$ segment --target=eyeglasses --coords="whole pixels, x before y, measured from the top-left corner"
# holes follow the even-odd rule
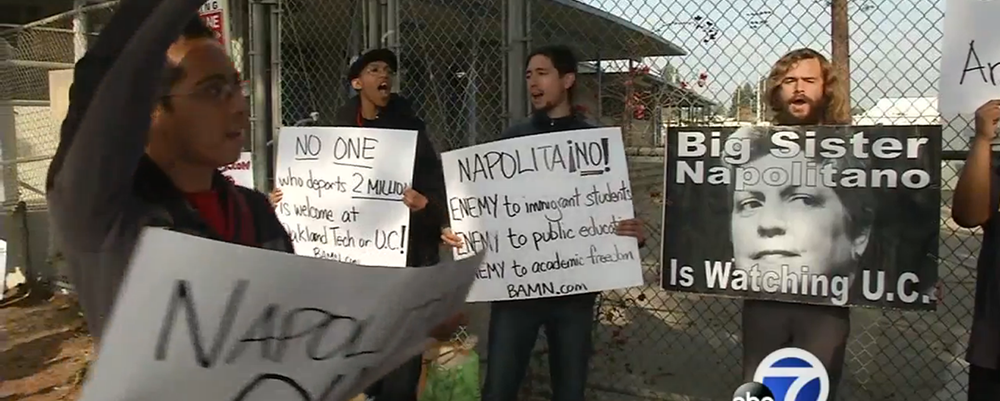
[[[164,96],[165,98],[174,97],[190,97],[201,100],[218,102],[222,103],[231,101],[237,93],[242,97],[250,96],[249,83],[245,81],[235,82],[226,82],[216,81],[200,86],[192,92],[168,94]]]
[[[383,66],[374,64],[370,65],[364,69],[364,73],[372,75],[384,74],[391,77],[395,75],[395,71],[389,66]]]

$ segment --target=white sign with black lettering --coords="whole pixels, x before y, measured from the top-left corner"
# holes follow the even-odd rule
[[[1000,62],[1000,40],[995,33],[996,15],[1000,14],[1000,2],[976,0],[946,0],[940,71],[938,106],[942,119],[950,121],[960,117],[965,122],[972,123],[975,110],[987,101],[999,97],[997,84],[1000,79],[1000,71],[996,67]]]
[[[521,137],[442,153],[452,230],[464,240],[463,247],[454,251],[457,259],[468,257],[480,250],[489,250],[489,255],[481,266],[469,298],[470,302],[552,297],[642,285],[641,263],[636,238],[616,236],[617,222],[634,217],[627,163],[619,128],[600,128]]]
[[[461,309],[474,278],[474,269],[482,257],[417,269],[377,268],[352,265],[224,243],[154,228],[146,230],[140,239],[94,365],[82,392],[82,401],[144,400],[149,401],[200,400],[262,401],[347,401],[380,377],[424,350],[429,343],[426,332]]]
[[[277,206],[279,218],[291,234],[297,254],[358,264],[404,267],[406,263],[410,211],[402,201],[402,194],[411,184],[415,154],[417,132],[412,131],[345,127],[285,127],[281,129],[274,182],[285,194]]]

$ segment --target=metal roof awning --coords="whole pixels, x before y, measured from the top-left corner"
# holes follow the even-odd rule
[[[612,14],[574,0],[527,0],[530,6],[531,40],[533,45],[552,44],[564,44],[573,47],[581,59],[637,59],[647,57],[678,56],[687,54],[679,46],[656,34]],[[502,42],[504,35],[503,2],[495,0],[403,0],[400,4],[400,18],[401,30],[399,40],[404,44],[418,39],[408,37],[407,32],[414,32],[420,39],[434,38],[437,43],[420,42],[421,47],[436,46],[454,47],[458,41],[470,40],[470,33],[480,40]],[[349,39],[352,23],[361,23],[350,18],[353,2],[349,0],[296,0],[293,7],[286,11],[282,30],[283,38],[301,46],[322,47],[333,37]],[[320,21],[329,22],[321,27],[316,25]]]
[[[536,43],[558,43],[572,46],[583,60],[612,59],[638,59],[646,57],[681,56],[687,53],[677,45],[658,35],[610,13],[574,0],[531,0],[532,10],[531,39]]]

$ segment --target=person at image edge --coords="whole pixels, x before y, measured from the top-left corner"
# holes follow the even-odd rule
[[[525,300],[492,302],[488,335],[488,354],[485,382],[481,397],[485,401],[516,401],[540,328],[544,326],[549,346],[549,359],[552,382],[552,400],[557,401],[583,401],[592,347],[592,333],[597,293],[586,293],[565,296]],[[577,71],[578,61],[570,48],[556,45],[538,48],[529,55],[526,71],[526,79],[534,112],[526,121],[513,125],[503,132],[501,139],[506,139],[560,131],[595,128],[573,110],[573,93]],[[642,222],[637,219],[627,219],[618,223],[617,235],[636,237],[641,247],[645,243]],[[447,227],[442,234],[442,239],[449,245],[460,247],[463,241]]]
[[[991,153],[1000,117],[1000,98],[986,102],[975,113],[975,135],[973,139],[953,196],[952,218],[959,225],[966,228],[982,227],[984,234],[977,266],[973,321],[966,357],[970,365],[968,381],[967,401],[1000,401],[1000,157]]]

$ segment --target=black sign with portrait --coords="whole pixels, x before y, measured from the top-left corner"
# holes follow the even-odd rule
[[[662,285],[666,290],[744,298],[830,305],[852,305],[907,309],[934,310],[940,216],[941,126],[873,126],[805,127],[746,126],[742,127],[677,127],[667,131],[665,186],[667,202],[663,225]]]

